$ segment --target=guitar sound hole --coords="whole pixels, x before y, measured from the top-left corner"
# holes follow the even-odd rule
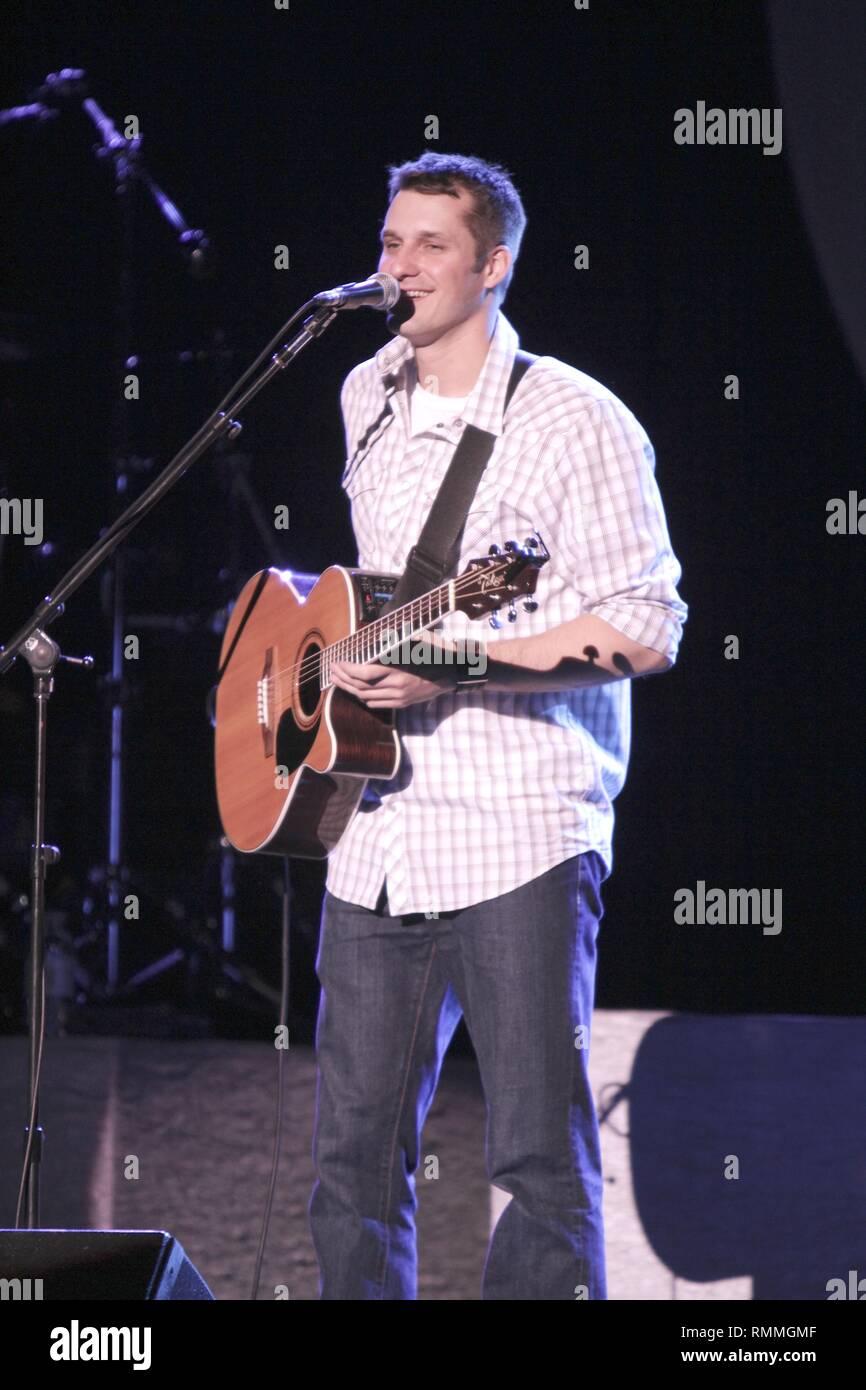
[[[316,659],[322,649],[318,644],[312,644],[304,650],[302,661],[305,673],[310,666],[309,673],[303,675],[299,681],[298,692],[298,704],[303,715],[308,718],[312,716],[321,698],[321,690],[319,676],[319,664]]]

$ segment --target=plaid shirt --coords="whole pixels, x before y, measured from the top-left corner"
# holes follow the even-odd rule
[[[682,570],[672,550],[654,471],[654,450],[643,428],[622,402],[593,378],[551,357],[540,357],[520,382],[503,422],[504,396],[519,339],[500,310],[485,364],[459,418],[411,438],[408,392],[417,377],[412,346],[400,336],[350,372],[340,392],[348,454],[342,482],[350,501],[360,569],[402,574],[466,422],[496,435],[496,444],[468,514],[457,572],[495,543],[522,542],[537,529],[552,557],[538,574],[536,612],[527,614],[518,599],[518,620],[496,629],[458,613],[446,616],[436,630],[445,639],[481,637],[491,646],[514,635],[530,637],[584,614],[594,614],[631,639],[675,659],[688,609],[676,592]],[[393,914],[445,912],[504,894],[578,853],[596,849],[612,869],[613,800],[624,784],[630,745],[630,680],[584,688],[533,694],[463,690],[395,711],[404,755],[394,780],[370,780],[360,807],[328,861],[327,888],[338,897],[373,909],[385,879]]]

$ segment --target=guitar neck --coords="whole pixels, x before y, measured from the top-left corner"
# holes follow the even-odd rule
[[[380,659],[384,652],[391,652],[404,641],[412,641],[442,617],[455,611],[453,584],[452,580],[370,622],[354,633],[322,649],[320,656],[320,686],[323,690],[331,686],[330,667],[334,661],[371,662]]]

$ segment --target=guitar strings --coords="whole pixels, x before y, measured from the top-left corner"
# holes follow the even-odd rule
[[[383,616],[334,643],[305,658],[271,674],[270,679],[288,678],[297,672],[301,681],[321,670],[323,659],[343,642],[351,642],[354,638],[371,637],[373,628],[380,627],[382,633],[389,632],[389,623],[394,622],[404,611],[410,619],[414,616],[413,611],[416,606],[431,598],[438,591],[434,590],[428,594],[414,600],[389,614]],[[461,576],[454,580],[455,592],[463,595],[477,585],[477,573]],[[491,566],[484,571],[487,575],[499,567],[503,571],[512,563],[511,559],[501,566]],[[394,646],[406,638],[398,635]],[[448,589],[448,583],[439,587]],[[438,619],[431,616],[430,623]]]
[[[426,600],[430,600],[435,591],[418,599],[414,599],[394,612],[383,616],[334,643],[330,644],[313,655],[280,670],[274,676],[279,678],[292,676],[298,671],[301,681],[316,672],[320,674],[324,658],[344,642],[350,642],[354,639],[363,637],[368,638],[374,635],[372,629],[379,627],[382,634],[390,631],[390,624],[394,622],[402,612],[410,619],[421,616],[420,605]],[[462,576],[454,581],[455,591],[462,594],[472,589],[476,576]],[[394,630],[396,641],[394,645],[405,639]],[[413,611],[417,604],[419,608],[417,615]],[[431,616],[430,623],[437,621],[436,617]]]

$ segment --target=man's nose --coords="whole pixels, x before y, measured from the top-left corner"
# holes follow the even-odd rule
[[[379,269],[385,269],[398,280],[410,277],[417,273],[417,263],[413,254],[404,248],[389,255],[383,256]]]

